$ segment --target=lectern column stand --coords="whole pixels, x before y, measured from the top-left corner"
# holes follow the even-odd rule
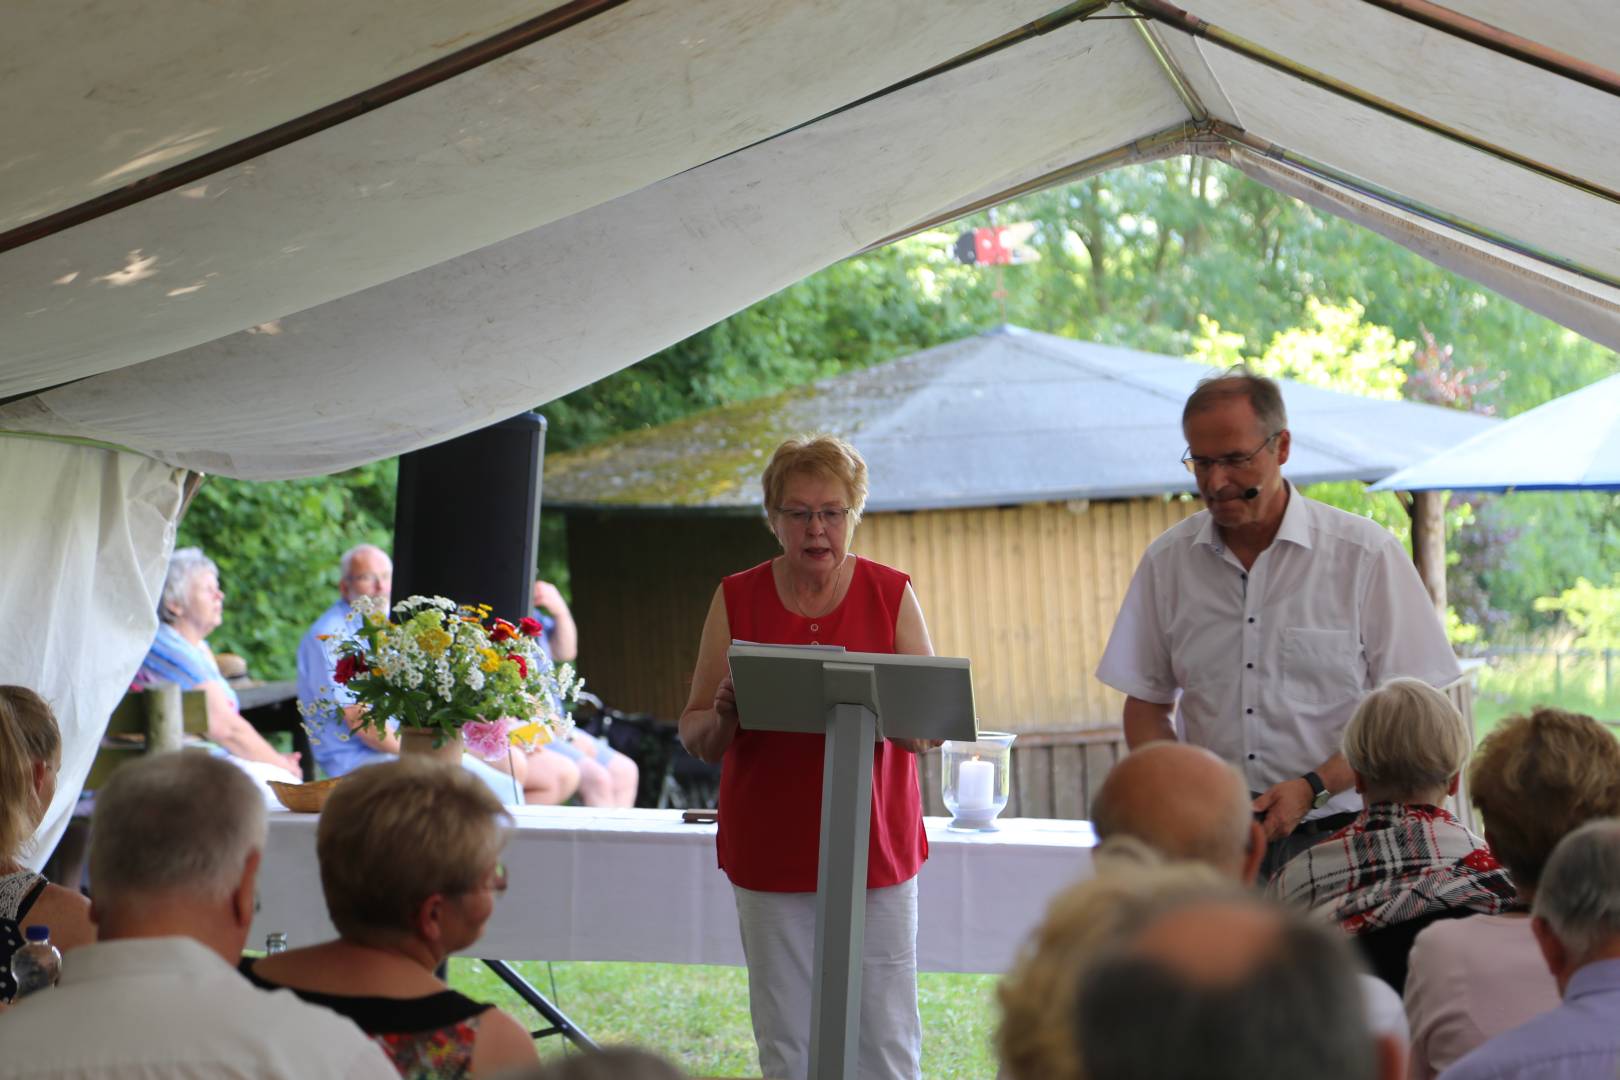
[[[865,911],[876,716],[863,705],[837,704],[828,710],[824,761],[814,969],[817,975],[813,991],[809,1069],[810,1078],[856,1077]]]

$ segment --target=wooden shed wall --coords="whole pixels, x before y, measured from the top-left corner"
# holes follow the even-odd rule
[[[1019,731],[1088,728],[1118,724],[1124,699],[1092,676],[1135,568],[1150,541],[1201,506],[1194,501],[1145,498],[1085,504],[1041,503],[1011,507],[870,515],[857,533],[855,548],[866,556],[908,571],[922,604],[937,653],[971,658],[981,729]]]
[[[868,515],[855,535],[854,551],[911,573],[938,653],[971,657],[982,727],[1020,731],[1087,728],[1117,724],[1122,700],[1092,676],[1134,568],[1150,540],[1198,508],[1194,501],[1145,498],[1084,504],[1045,503],[1011,507]],[[775,555],[776,544],[757,518],[575,513],[567,519],[574,610],[581,633],[581,667],[592,688],[614,707],[675,719],[684,706],[703,620],[719,578]]]

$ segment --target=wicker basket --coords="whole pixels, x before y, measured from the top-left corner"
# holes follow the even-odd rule
[[[304,813],[319,813],[332,790],[343,778],[337,777],[319,781],[300,784],[292,784],[275,781],[267,781],[277,799],[289,810]]]

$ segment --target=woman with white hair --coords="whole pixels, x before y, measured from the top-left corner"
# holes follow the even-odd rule
[[[1417,931],[1436,919],[1476,914],[1498,914],[1514,906],[1517,896],[1512,880],[1486,844],[1441,805],[1457,792],[1460,774],[1470,754],[1470,734],[1463,718],[1445,695],[1418,679],[1394,679],[1362,700],[1345,731],[1342,748],[1365,806],[1352,823],[1289,861],[1267,887],[1272,896],[1332,918],[1347,933],[1358,938],[1376,973],[1401,991],[1406,977],[1406,954]]]
[[[135,679],[142,686],[160,682],[174,682],[184,690],[202,690],[206,699],[208,736],[257,779],[300,783],[299,755],[278,753],[240,713],[237,693],[227,684],[205,639],[221,624],[225,595],[220,588],[217,565],[197,547],[178,548],[171,558],[158,607],[159,631]]]

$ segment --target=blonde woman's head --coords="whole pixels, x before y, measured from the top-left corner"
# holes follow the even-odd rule
[[[1466,722],[1447,696],[1419,679],[1397,678],[1367,695],[1357,708],[1343,736],[1343,749],[1347,762],[1356,773],[1366,800],[1434,804],[1445,796],[1469,757],[1471,738]]]
[[[418,913],[429,896],[460,896],[476,889],[497,864],[504,841],[503,826],[509,819],[503,807],[482,781],[458,765],[413,756],[356,770],[334,788],[323,809],[317,831],[317,851],[323,890],[332,922],[344,938],[364,942],[413,934]]]

